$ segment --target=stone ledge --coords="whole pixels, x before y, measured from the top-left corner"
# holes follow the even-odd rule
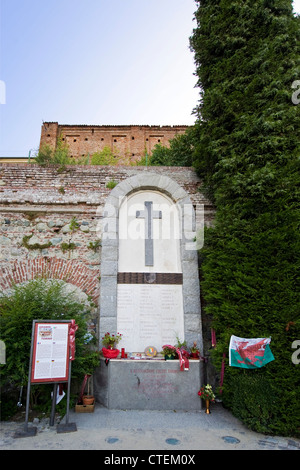
[[[96,370],[94,376],[94,391],[97,401],[101,403],[109,409],[146,410],[163,410],[200,411],[202,406],[201,401],[198,396],[198,391],[201,386],[201,371],[202,365],[200,361],[189,361],[189,370],[180,371],[180,364],[178,360],[163,361],[149,360],[110,360],[107,366],[104,359],[101,359],[100,366]]]

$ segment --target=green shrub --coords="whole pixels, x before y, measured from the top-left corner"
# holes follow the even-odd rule
[[[65,242],[61,244],[61,249],[63,252],[64,253],[68,251],[72,251],[76,248],[76,244],[72,242],[66,243],[68,242]]]
[[[59,166],[63,168],[67,165],[74,163],[74,162],[69,156],[69,149],[67,145],[63,142],[61,136],[57,143],[56,149],[54,149],[48,145],[43,145],[39,150],[34,161],[39,165],[46,167],[51,165],[55,165]]]
[[[118,182],[114,180],[112,180],[108,182],[106,186],[106,188],[111,189],[115,188],[117,186]]]
[[[231,380],[231,393],[227,394],[227,400],[231,401],[230,405],[233,414],[240,419],[251,429],[257,432],[273,434],[274,430],[274,419],[276,419],[276,409],[278,405],[279,398],[274,388],[261,372],[258,372],[252,371],[243,371]]]
[[[92,155],[91,162],[92,165],[115,165],[117,160],[116,159],[110,147],[106,146],[105,146],[102,151],[97,152]]]
[[[88,247],[88,248],[92,250],[96,253],[98,249],[98,248],[102,246],[102,243],[100,239],[97,239],[97,240],[93,242],[89,242]]]
[[[15,285],[12,290],[11,295],[0,295],[0,310],[1,340],[6,344],[6,363],[0,367],[1,393],[1,402],[7,403],[7,395],[16,394],[20,386],[26,386],[28,378],[32,328],[33,320],[53,320],[74,319],[79,327],[76,333],[76,352],[75,359],[72,365],[72,378],[81,381],[86,373],[90,373],[99,364],[99,353],[93,348],[97,338],[88,334],[88,322],[93,314],[93,308],[88,304],[78,301],[74,293],[66,292],[63,281],[42,279],[37,279],[22,285]],[[32,389],[32,404],[36,406],[44,402],[44,396],[40,385],[35,385]],[[7,416],[8,412],[12,410],[11,404],[8,403],[4,414]],[[46,401],[50,403],[50,390]]]
[[[48,166],[52,164],[53,164],[53,149],[48,145],[43,145],[39,150],[34,161],[36,163],[41,166]]]

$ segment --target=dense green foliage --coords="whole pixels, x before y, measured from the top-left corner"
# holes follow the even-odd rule
[[[235,201],[235,196],[246,197],[251,196],[251,190],[266,189],[262,185],[269,185],[273,167],[285,165],[296,155],[299,143],[299,111],[291,102],[292,84],[299,76],[299,21],[292,17],[291,1],[262,0],[253,2],[249,1],[211,1],[203,0],[196,14],[197,22],[202,25],[196,29],[191,40],[197,66],[198,84],[201,88],[201,102],[198,108],[200,131],[198,137],[196,165],[211,188],[211,193],[214,197],[216,191],[227,200],[230,195]],[[224,182],[233,177],[230,187],[224,188]]]
[[[105,146],[102,151],[99,151],[93,154],[91,158],[91,164],[94,165],[115,165],[116,163],[116,159],[110,147]]]
[[[184,134],[179,134],[169,141],[169,147],[165,147],[158,143],[154,148],[152,152],[151,158],[149,160],[149,164],[153,166],[184,166],[188,167],[192,166],[193,162],[193,158],[195,139],[195,131],[194,127],[190,127]]]
[[[93,304],[87,305],[77,300],[75,294],[65,291],[63,282],[54,280],[37,279],[24,284],[14,286],[11,295],[0,296],[0,325],[1,339],[6,345],[6,364],[0,366],[1,392],[1,419],[11,412],[16,412],[16,392],[22,386],[26,386],[28,379],[29,364],[31,343],[32,325],[33,320],[75,319],[79,327],[76,333],[76,349],[75,360],[72,365],[72,379],[82,380],[85,374],[92,372],[99,362],[99,356],[92,346],[95,341],[88,333],[87,323],[93,311]],[[32,389],[32,396],[33,404],[38,404],[38,397],[45,398],[45,393],[40,393],[46,386],[35,385]],[[46,405],[50,407],[50,392],[48,387]],[[10,404],[9,397],[13,397],[12,405]]]
[[[71,164],[73,160],[69,156],[69,149],[67,145],[63,141],[61,137],[58,140],[57,146],[55,150],[51,147],[49,145],[45,145],[41,146],[35,158],[34,162],[41,166],[46,167],[52,165],[56,165],[63,166]]]
[[[194,52],[201,97],[195,131],[197,142],[195,147],[194,164],[200,177],[204,178],[207,193],[216,205],[216,219],[214,227],[206,231],[204,249],[200,252],[201,260],[202,291],[205,301],[205,313],[210,317],[217,334],[217,346],[213,352],[215,364],[220,369],[223,352],[227,352],[223,392],[224,403],[247,424],[256,430],[286,435],[299,435],[300,426],[299,397],[299,366],[292,362],[292,342],[300,338],[299,302],[300,232],[300,209],[299,205],[300,161],[300,109],[292,101],[292,83],[300,77],[300,30],[299,19],[293,15],[291,1],[283,0],[200,0],[196,14],[197,26],[191,39],[191,46]],[[229,338],[232,334],[242,337],[272,337],[271,349],[276,359],[259,371],[245,371],[228,367]],[[257,402],[261,411],[257,417]],[[268,399],[263,398],[264,388]]]

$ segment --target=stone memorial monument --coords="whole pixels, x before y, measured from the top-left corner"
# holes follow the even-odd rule
[[[120,333],[124,336],[118,346],[124,348],[129,353],[143,353],[147,347],[152,346],[161,352],[163,344],[176,344],[177,339],[185,340],[189,346],[196,340],[202,352],[201,316],[197,250],[196,238],[201,236],[201,226],[197,228],[196,214],[188,195],[176,182],[165,176],[146,172],[126,179],[113,189],[106,203],[102,227],[102,268],[100,290],[100,339],[107,331]],[[108,371],[98,377],[100,399],[108,406],[107,393],[110,388]],[[122,377],[122,384],[126,389],[126,378],[130,378],[130,368],[124,378],[124,362],[117,360],[113,367],[120,367],[119,372],[113,371],[115,386],[118,377]],[[200,365],[198,361],[187,374],[197,374],[192,381],[196,390],[200,385]],[[147,407],[159,409],[157,392],[154,400],[147,399]],[[162,383],[155,384],[154,378],[163,375],[157,374],[152,369],[153,390],[162,388]],[[155,364],[149,360],[151,367],[159,367],[163,373],[165,363]],[[176,392],[176,403],[180,403],[180,391],[174,384]],[[141,408],[145,407],[145,400],[139,401],[137,396],[133,401],[140,404]],[[118,398],[114,397],[112,406],[118,408]],[[134,360],[134,370],[143,364]],[[171,366],[179,371],[178,361]],[[197,409],[200,401],[197,397],[194,403]],[[139,392],[144,389],[138,379]],[[186,385],[186,378],[181,377],[180,381]],[[123,402],[119,400],[120,406],[124,406]],[[175,407],[171,400],[170,407]],[[103,392],[107,396],[103,400]]]
[[[126,198],[121,206],[119,220],[119,249],[117,303],[117,329],[123,333],[123,339],[120,345],[129,351],[143,352],[147,346],[152,345],[160,351],[163,344],[174,344],[177,337],[184,338],[182,283],[182,274],[180,254],[179,223],[178,210],[171,200],[165,195],[154,191],[139,191]]]

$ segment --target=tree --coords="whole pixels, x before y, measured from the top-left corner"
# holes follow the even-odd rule
[[[196,132],[198,136],[195,151],[194,163],[198,173],[204,180],[207,193],[216,205],[215,227],[206,231],[204,249],[200,252],[201,260],[202,289],[206,306],[206,314],[213,318],[213,325],[217,333],[217,346],[213,354],[216,366],[220,367],[223,353],[227,351],[231,334],[244,337],[257,337],[272,336],[271,348],[276,359],[257,373],[229,368],[226,361],[223,401],[244,421],[258,431],[290,435],[299,433],[299,405],[296,398],[297,383],[295,365],[291,360],[291,343],[300,336],[299,308],[300,224],[299,189],[300,117],[299,108],[292,103],[292,85],[300,73],[299,51],[300,37],[299,18],[293,15],[291,1],[285,0],[218,0],[200,0],[195,16],[197,24],[190,41],[194,53],[201,98],[197,111]],[[268,390],[270,401],[264,402],[263,421],[253,414],[262,389]],[[250,391],[244,401],[237,398],[242,396],[241,386]],[[251,410],[246,417],[245,410]]]
[[[166,147],[159,143],[155,145],[150,158],[150,165],[153,166],[170,166],[170,148]]]
[[[94,165],[115,165],[116,163],[116,159],[110,147],[106,146],[101,151],[97,152],[92,155],[91,164]]]
[[[192,125],[192,127],[188,128],[185,133],[181,134],[177,134],[174,138],[170,140],[169,147],[165,147],[160,144],[156,145],[153,150],[150,162],[151,165],[178,166],[189,167],[193,166],[193,158],[195,139],[195,129]]]
[[[265,0],[232,2],[228,0],[214,1],[204,0],[196,13],[198,24],[191,39],[191,46],[195,53],[198,79],[198,85],[201,89],[201,101],[197,108],[198,118],[197,126],[201,129],[197,149],[196,163],[202,177],[204,176],[213,196],[223,178],[232,176],[236,181],[242,172],[247,176],[247,170],[252,174],[253,164],[262,170],[266,163],[276,165],[286,152],[290,155],[297,153],[298,142],[296,138],[299,112],[291,102],[292,84],[299,76],[299,19],[295,19],[292,14],[291,1],[283,0],[279,1]],[[237,183],[236,192],[241,189],[241,183]],[[274,156],[270,162],[270,154]]]
[[[58,139],[56,148],[54,149],[48,145],[43,145],[39,150],[36,156],[35,161],[38,165],[43,166],[56,165],[60,165],[64,166],[73,163],[72,160],[69,156],[69,149],[67,144],[63,141],[61,135]]]

